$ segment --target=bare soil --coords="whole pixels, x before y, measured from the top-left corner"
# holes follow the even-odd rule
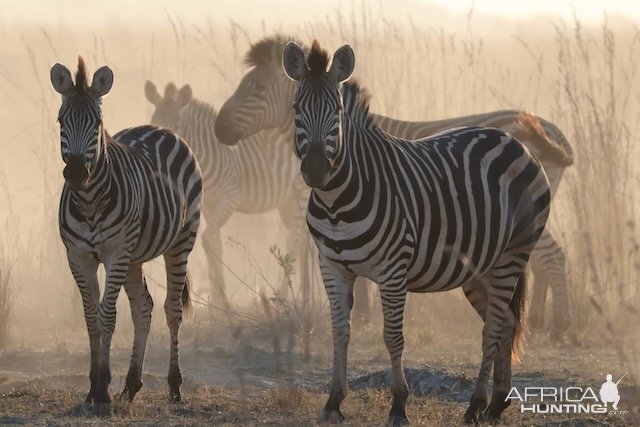
[[[116,398],[123,387],[129,359],[129,347],[117,341],[112,351],[111,416],[97,418],[92,407],[83,404],[88,388],[88,344],[78,337],[78,343],[66,343],[63,349],[17,349],[0,352],[0,425],[83,425],[87,424],[188,425],[313,425],[324,402],[331,374],[331,347],[328,338],[317,339],[310,360],[306,362],[297,347],[275,359],[270,335],[260,328],[242,333],[228,333],[230,327],[210,330],[208,340],[196,339],[187,328],[181,343],[181,362],[184,379],[182,404],[169,404],[167,398],[168,351],[162,338],[150,339],[143,377],[144,386],[131,405]],[[406,411],[413,425],[457,425],[461,422],[479,365],[479,337],[435,340],[429,344],[415,345],[416,337],[408,334],[404,360],[412,393]],[[583,347],[578,342],[553,346],[547,339],[531,339],[521,363],[514,367],[513,385],[521,389],[526,386],[591,386],[597,391],[609,369],[617,377],[622,364],[619,352],[613,349]],[[363,326],[352,338],[349,363],[350,393],[342,408],[349,425],[380,425],[384,423],[390,402],[388,360],[377,326]],[[519,405],[515,403],[504,412],[501,422],[506,425],[640,425],[640,395],[634,369],[626,369],[630,372],[620,385],[622,414],[541,415],[520,413]]]

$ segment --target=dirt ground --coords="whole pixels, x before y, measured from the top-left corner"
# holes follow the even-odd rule
[[[99,418],[83,403],[88,387],[88,343],[81,338],[60,348],[43,350],[17,349],[0,352],[0,425],[83,425],[87,424],[186,425],[312,425],[324,403],[331,370],[331,346],[328,337],[316,339],[310,361],[305,362],[299,346],[283,352],[277,362],[268,331],[259,328],[238,333],[228,326],[219,326],[197,336],[187,327],[181,342],[181,362],[184,379],[182,404],[168,404],[166,380],[168,355],[165,337],[152,337],[149,343],[143,378],[144,386],[131,405],[115,398],[124,386],[130,351],[124,340],[114,343],[111,362],[113,377],[110,390],[114,400],[109,417]],[[452,337],[432,340],[431,344],[415,345],[416,337],[408,330],[404,360],[412,393],[406,412],[413,425],[457,425],[461,423],[479,363],[479,337]],[[589,348],[578,342],[551,345],[548,339],[531,337],[522,361],[514,369],[513,385],[521,389],[527,386],[588,386],[597,391],[604,378],[603,370],[610,369],[618,377],[619,352],[613,349]],[[388,387],[388,356],[379,338],[380,332],[377,325],[366,325],[354,331],[350,347],[349,372],[351,392],[341,408],[349,425],[381,425],[386,419],[390,398]],[[558,415],[522,414],[516,402],[504,412],[501,422],[506,425],[640,425],[640,395],[635,372],[630,371],[619,387],[621,398],[619,409],[627,412],[618,415],[602,414]]]

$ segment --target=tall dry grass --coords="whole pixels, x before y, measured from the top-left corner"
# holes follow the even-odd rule
[[[59,100],[48,83],[49,66],[58,61],[73,67],[78,54],[83,53],[93,69],[108,63],[115,72],[115,86],[103,105],[107,128],[112,131],[149,121],[151,108],[143,98],[143,81],[190,83],[199,97],[219,106],[234,89],[245,70],[241,60],[251,43],[278,30],[309,44],[314,37],[331,50],[348,41],[356,52],[356,75],[373,95],[372,111],[404,119],[427,120],[506,108],[529,109],[555,122],[566,133],[576,152],[576,165],[568,171],[553,206],[553,219],[570,258],[573,329],[579,335],[601,323],[602,316],[608,316],[613,329],[622,330],[616,314],[638,304],[637,284],[640,280],[637,218],[639,181],[638,152],[634,142],[639,131],[640,101],[638,97],[638,29],[625,22],[608,23],[605,19],[599,27],[586,27],[579,22],[550,21],[524,25],[509,35],[485,30],[490,24],[469,12],[466,29],[457,32],[415,19],[394,20],[386,18],[381,5],[353,2],[325,16],[310,17],[294,25],[283,25],[266,17],[262,24],[247,28],[233,21],[198,26],[168,15],[164,25],[127,27],[115,22],[103,27],[36,27],[27,25],[0,28],[4,43],[0,53],[10,60],[0,63],[0,91],[9,102],[0,109],[0,121],[14,143],[5,151],[6,181],[20,211],[28,210],[32,217],[17,238],[26,242],[29,235],[38,235],[14,269],[33,284],[16,298],[15,305],[26,316],[15,321],[26,330],[40,324],[71,325],[72,335],[85,339],[80,303],[57,233],[57,202],[62,183],[58,133],[55,121]],[[270,245],[283,243],[273,215],[267,221],[268,227],[233,219],[225,232],[247,242],[257,263],[249,262],[242,249],[226,244],[227,278],[233,297],[260,311],[259,294],[239,283],[263,274],[275,284],[282,270],[269,251]],[[410,303],[409,328],[429,325],[429,340],[471,330],[479,322],[458,292],[447,296],[422,297]],[[161,284],[164,280],[161,265],[151,264],[145,272]],[[316,325],[306,319],[302,330],[312,330]],[[327,303],[320,298],[310,304],[314,307]],[[198,290],[206,301],[206,283]],[[268,230],[268,238],[254,239]],[[164,295],[151,290],[156,300]],[[57,320],[33,322],[33,318]],[[206,274],[195,274],[204,281]],[[449,321],[454,312],[457,322]]]
[[[565,241],[570,256],[573,329],[580,337],[593,335],[594,330],[604,338],[604,343],[618,349],[621,360],[626,360],[637,349],[638,339],[635,329],[629,326],[640,321],[640,314],[636,308],[640,299],[638,287],[640,280],[640,253],[638,227],[638,192],[640,181],[637,144],[640,109],[638,96],[640,63],[640,30],[633,28],[628,37],[623,38],[617,33],[615,24],[610,24],[606,18],[598,32],[590,32],[576,20],[571,25],[559,24],[555,26],[555,37],[557,60],[556,86],[558,90],[555,113],[576,149],[576,162],[565,183],[565,202],[570,209],[573,232]]]

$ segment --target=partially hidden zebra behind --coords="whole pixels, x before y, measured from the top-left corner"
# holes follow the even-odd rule
[[[189,307],[188,257],[194,245],[199,225],[202,200],[202,181],[199,166],[190,148],[173,132],[153,126],[143,126],[126,129],[111,137],[103,125],[101,99],[112,89],[113,73],[106,65],[96,71],[89,87],[84,61],[80,56],[74,84],[70,72],[64,65],[56,64],[52,67],[50,75],[53,88],[62,95],[62,104],[58,115],[65,183],[62,192],[59,213],[59,224],[62,240],[66,248],[70,268],[81,294],[90,344],[90,390],[85,401],[97,404],[100,411],[108,410],[110,380],[110,347],[116,320],[116,300],[123,285],[129,300],[134,327],[134,341],[129,370],[122,395],[131,401],[142,386],[141,376],[153,305],[143,273],[143,263],[163,254],[166,263],[167,293],[164,306],[170,334],[170,353],[168,381],[171,401],[180,401],[182,378],[179,362],[178,335],[184,309]],[[101,300],[97,274],[98,264],[104,265],[106,275],[104,293]]]
[[[329,56],[314,42],[308,57],[300,46],[291,41],[285,48],[283,58],[285,73],[298,84],[293,100],[295,131],[294,148],[301,161],[301,176],[312,189],[307,212],[307,223],[318,248],[321,272],[330,303],[334,346],[333,378],[329,397],[321,415],[321,421],[343,420],[339,407],[347,392],[347,350],[350,334],[350,317],[355,276],[363,276],[379,284],[384,320],[384,341],[391,359],[393,399],[388,422],[393,426],[407,422],[405,407],[408,391],[401,358],[404,346],[403,315],[407,292],[437,292],[462,287],[468,300],[484,321],[482,336],[482,360],[478,378],[464,418],[465,422],[496,421],[508,404],[506,398],[511,386],[511,362],[517,355],[525,324],[526,264],[545,226],[549,211],[550,193],[548,181],[540,164],[521,143],[502,131],[492,128],[462,128],[430,138],[414,141],[391,136],[374,123],[368,111],[368,101],[356,83],[344,83],[354,71],[355,59],[352,49],[346,45],[336,51],[328,71]],[[487,387],[493,364],[494,372],[491,403],[487,406]]]
[[[297,259],[306,254],[305,247],[307,232],[304,217],[309,191],[299,178],[299,161],[288,145],[278,141],[282,133],[272,130],[259,132],[242,141],[235,147],[229,147],[219,143],[214,132],[216,117],[215,109],[209,104],[193,97],[191,87],[187,84],[178,90],[174,83],[167,83],[162,97],[152,81],[147,81],[144,88],[146,98],[155,108],[151,120],[152,124],[171,129],[183,138],[192,149],[201,167],[206,197],[204,201],[203,212],[207,225],[203,233],[203,242],[210,271],[212,297],[221,299],[224,307],[229,308],[221,260],[223,251],[220,230],[234,212],[249,214],[263,213],[276,209],[287,230],[286,253]],[[281,285],[280,294],[286,294],[286,290]]]
[[[280,139],[290,144],[293,138],[291,101],[295,92],[295,84],[283,74],[281,67],[282,53],[286,44],[291,38],[279,35],[259,40],[247,53],[246,64],[252,67],[243,78],[236,90],[220,109],[216,123],[216,133],[221,142],[229,145],[265,129],[278,130],[282,132]],[[573,152],[563,133],[552,123],[537,116],[515,110],[505,110],[427,122],[408,122],[370,113],[372,121],[394,136],[410,139],[424,138],[454,127],[471,126],[495,127],[510,133],[525,145],[541,162],[549,179],[552,197],[556,192],[565,169],[573,163]],[[535,277],[532,291],[531,317],[531,328],[542,327],[548,287],[552,293],[554,319],[551,330],[554,338],[560,338],[569,325],[570,313],[567,284],[566,254],[549,229],[545,229],[531,260],[532,267]],[[359,306],[360,300],[368,297],[365,286],[356,286],[356,300]]]

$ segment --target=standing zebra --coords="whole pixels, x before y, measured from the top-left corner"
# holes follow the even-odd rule
[[[295,84],[282,73],[281,66],[282,53],[289,38],[278,35],[264,39],[253,45],[246,58],[246,63],[253,67],[244,77],[235,92],[221,108],[216,125],[216,134],[223,143],[233,145],[239,140],[265,129],[279,130],[283,134],[281,139],[289,143],[293,138],[291,101],[295,92]],[[494,127],[510,133],[525,145],[541,162],[549,179],[552,197],[556,192],[565,168],[573,164],[573,152],[564,135],[555,125],[539,117],[516,110],[506,110],[428,122],[415,122],[401,121],[375,114],[370,114],[373,122],[394,136],[411,139],[424,138],[454,127],[473,126]],[[551,337],[559,338],[569,325],[570,318],[567,285],[566,258],[565,253],[549,230],[545,229],[533,254],[531,262],[535,278],[531,309],[531,327],[542,327],[548,285],[552,290],[554,319]],[[356,300],[360,306],[360,300],[368,297],[365,286],[356,285]]]
[[[80,56],[74,84],[69,69],[57,63],[51,68],[51,81],[55,90],[63,96],[58,116],[61,132],[61,147],[65,181],[60,202],[59,223],[62,240],[66,248],[70,268],[81,294],[90,342],[91,357],[90,378],[91,385],[86,403],[106,404],[110,402],[108,388],[111,378],[109,357],[111,340],[116,320],[116,300],[123,285],[129,299],[135,334],[129,370],[122,395],[131,401],[142,386],[141,376],[146,345],[150,327],[153,302],[146,285],[142,264],[160,255],[164,255],[167,277],[167,296],[164,304],[171,342],[168,380],[171,401],[180,401],[181,375],[178,350],[178,334],[184,308],[189,306],[188,256],[194,245],[199,225],[202,200],[202,182],[199,166],[189,147],[172,132],[149,125],[126,129],[111,137],[102,123],[101,99],[112,88],[113,72],[106,65],[96,71],[89,87],[84,61]],[[97,273],[99,263],[104,264],[107,279],[101,301]]]
[[[347,393],[347,350],[350,333],[350,317],[355,276],[363,276],[379,284],[384,318],[384,340],[391,359],[393,382],[389,425],[399,425],[407,422],[405,407],[408,391],[401,360],[403,349],[403,312],[407,292],[436,292],[462,287],[466,297],[484,321],[482,336],[482,364],[464,422],[496,421],[508,404],[505,400],[511,385],[511,358],[516,357],[525,322],[525,266],[543,230],[549,212],[550,194],[548,181],[540,164],[521,143],[500,130],[488,128],[462,128],[427,139],[412,141],[393,137],[375,125],[368,113],[368,105],[356,83],[344,83],[353,72],[356,57],[348,44],[336,51],[328,71],[329,56],[314,40],[309,57],[294,41],[287,44],[283,56],[283,66],[287,75],[298,83],[293,102],[295,113],[295,152],[301,160],[301,175],[312,189],[307,212],[307,223],[319,252],[320,266],[331,309],[334,350],[333,378],[329,397],[321,415],[321,421],[342,420],[340,405]],[[491,402],[487,408],[487,386],[493,364],[494,382]]]
[[[277,209],[288,231],[286,250],[289,255],[305,254],[303,245],[307,235],[304,216],[309,191],[298,177],[299,161],[288,146],[278,141],[281,133],[273,130],[261,132],[242,141],[234,148],[218,143],[214,133],[216,113],[212,106],[192,97],[192,90],[188,84],[178,90],[172,82],[165,87],[164,96],[160,95],[155,85],[148,80],[145,85],[145,95],[149,102],[156,107],[151,119],[153,124],[171,129],[180,135],[190,146],[199,162],[203,174],[204,190],[207,195],[202,209],[207,225],[202,238],[209,266],[212,283],[212,296],[221,298],[225,307],[228,308],[221,262],[222,248],[220,230],[234,211],[249,214],[262,213]],[[283,287],[280,292],[287,292]]]

